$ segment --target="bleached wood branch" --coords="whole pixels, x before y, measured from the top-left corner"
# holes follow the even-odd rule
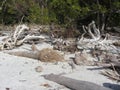
[[[33,36],[27,35],[25,38],[17,42],[17,45],[20,45],[25,41],[33,39],[45,39],[45,37],[43,36],[37,36],[31,35]]]
[[[11,35],[13,36],[11,36],[6,39],[5,40],[0,46],[1,51],[2,50],[7,49],[11,49],[15,47],[15,46],[22,45],[24,42],[25,41],[37,39],[45,39],[45,37],[40,35],[41,36],[29,35],[30,34],[29,31],[25,37],[25,33],[27,33],[24,31],[29,30],[29,27],[24,24],[22,25],[18,25],[15,30],[13,34]]]
[[[96,28],[95,22],[93,20],[88,26],[88,31],[89,33],[92,38],[92,39],[97,40],[99,40],[101,36],[100,35],[100,30]],[[94,35],[91,30],[93,27],[93,29]]]
[[[28,30],[30,28],[28,27],[27,26],[23,24],[24,25],[21,25],[17,26],[17,27],[13,35],[13,36],[14,41],[15,45],[18,38],[21,34],[23,32],[25,31],[23,30]]]
[[[116,47],[112,44],[117,41],[115,40],[110,40],[109,36],[110,37],[109,33],[108,35],[107,33],[104,39],[101,38],[101,35],[100,31],[96,26],[94,21],[93,20],[90,24],[89,23],[87,27],[83,26],[84,33],[82,34],[81,39],[80,38],[77,42],[77,45],[78,49],[81,48],[79,49],[84,48],[93,48],[96,46],[94,45],[100,46],[102,50],[104,50],[115,49],[116,51]],[[91,38],[92,39],[84,38],[84,36],[85,34],[89,34]]]

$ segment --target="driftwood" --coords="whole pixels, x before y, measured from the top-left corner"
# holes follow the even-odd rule
[[[114,80],[119,81],[120,81],[120,75],[116,75],[114,71],[108,70],[106,70],[103,72],[100,73]]]
[[[0,50],[11,49],[15,48],[14,47],[22,45],[25,41],[27,41],[37,39],[45,39],[45,37],[40,35],[36,36],[37,35],[31,35],[31,33],[29,33],[29,29],[30,31],[29,27],[23,24],[24,25],[18,25],[15,30],[14,33],[11,34],[11,36],[9,36],[5,39],[4,39],[3,43],[0,44]]]
[[[96,63],[98,66],[107,67],[105,68],[110,67],[111,67],[111,64],[115,66],[115,67],[119,67],[120,69],[120,62],[116,61],[112,61],[109,63],[100,63],[96,62]]]
[[[73,79],[58,75],[51,74],[49,75],[44,75],[44,78],[49,80],[52,81],[56,82],[57,83],[65,86],[73,90],[112,90],[109,88],[103,87],[98,85],[91,82],[77,80]]]
[[[35,59],[45,62],[51,62],[64,61],[64,56],[60,54],[55,50],[47,48],[40,50],[38,50],[36,46],[33,44],[31,48],[32,48],[32,51],[21,51],[9,52],[5,52],[11,55],[19,56],[24,57]]]
[[[77,47],[80,49],[85,49],[94,48],[95,46],[99,46],[101,50],[106,50],[115,49],[116,51],[116,48],[113,44],[113,43],[119,41],[117,40],[111,40],[109,39],[110,35],[108,34],[107,33],[104,39],[102,39],[102,36],[99,29],[97,28],[94,21],[93,21],[87,26],[83,26],[83,29],[85,33],[83,33],[83,34],[80,39],[78,39],[77,43]],[[92,39],[84,38],[84,36],[85,34],[89,34],[89,35],[91,38]]]
[[[120,60],[116,58],[110,58],[112,57],[108,58],[109,59],[105,61],[107,62],[96,62],[96,65],[101,66],[104,68],[106,68],[108,69],[101,72],[101,73],[106,76],[110,78],[115,80],[120,81],[120,71],[119,73],[120,69]]]
[[[96,65],[101,66],[106,70],[104,70],[102,73],[102,74],[110,78],[111,79],[115,80],[120,81],[120,71],[119,73],[120,69],[120,61],[119,56],[114,55],[111,53],[107,53],[102,61],[103,62],[96,62]],[[106,68],[107,69],[105,69],[105,68]]]
[[[76,39],[74,38],[69,38],[65,39],[61,38],[56,38],[58,39],[55,39],[52,41],[53,47],[55,50],[63,51],[68,52],[75,53],[73,52],[78,51],[77,44],[76,43]]]
[[[116,68],[118,68],[113,65],[115,64],[111,64],[111,68],[113,68],[111,70],[109,69],[103,71],[100,73],[114,80],[119,81],[120,81],[120,71],[119,73],[120,67],[119,67],[117,71]]]

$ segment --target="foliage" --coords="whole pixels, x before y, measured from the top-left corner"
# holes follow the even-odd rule
[[[78,17],[80,9],[80,7],[78,3],[78,0],[50,0],[49,3],[50,1],[49,6],[49,10],[51,10],[53,11],[49,13],[54,13],[54,17],[57,19],[59,24],[67,24],[71,23],[71,22],[76,20]]]
[[[0,0],[1,7],[0,8],[0,23],[5,24],[13,24],[23,22],[33,23],[40,24],[47,24],[54,23],[66,26],[67,27],[71,27],[68,29],[72,28],[77,25],[83,25],[81,24],[92,22],[90,21],[95,20],[100,28],[101,28],[103,23],[105,23],[105,26],[120,26],[120,21],[119,23],[120,17],[120,1],[118,0],[79,0]]]

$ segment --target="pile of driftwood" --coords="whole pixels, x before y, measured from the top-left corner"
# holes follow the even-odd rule
[[[116,38],[117,39],[113,39],[110,37],[114,37],[108,34],[103,38],[101,34],[99,29],[96,26],[94,21],[93,21],[87,26],[83,26],[84,33],[81,37],[81,38],[76,41],[77,47],[81,52],[77,53],[75,53],[75,58],[74,60],[75,64],[79,65],[83,64],[88,65],[97,65],[109,68],[113,68],[112,69],[108,69],[101,73],[115,80],[120,81],[120,71],[119,73],[120,67],[120,50],[116,47],[120,45],[119,44],[120,40]],[[90,61],[90,54],[94,59],[95,57],[96,61],[94,61],[94,63]],[[85,34],[89,34],[89,35],[91,38],[92,39],[88,38],[84,38]],[[86,52],[83,52],[84,51]]]
[[[115,66],[116,67],[120,67],[120,50],[116,47],[116,43],[118,47],[119,45],[120,40],[116,39],[111,39],[111,37],[114,37],[108,34],[107,33],[103,39],[103,37],[100,32],[100,31],[96,26],[94,21],[93,21],[87,26],[83,26],[84,33],[82,34],[80,39],[77,38],[73,39],[56,38],[55,37],[54,33],[51,33],[48,41],[52,44],[54,48],[52,49],[56,49],[61,51],[74,52],[78,52],[76,53],[75,54],[75,58],[74,60],[75,64],[80,65],[84,63],[86,64],[86,63],[90,64],[91,63],[88,59],[91,57],[95,58],[97,60],[94,64],[98,65],[98,64],[104,67],[111,67],[111,64]],[[32,43],[32,42],[37,40],[39,44],[40,40],[43,40],[48,39],[43,35],[41,34],[41,30],[39,29],[32,30],[27,26],[23,24],[24,25],[18,25],[15,30],[10,36],[6,36],[6,38],[4,38],[2,43],[0,43],[0,50],[12,49],[21,45],[24,43]],[[39,54],[38,50],[37,52],[31,54],[31,56],[35,57],[35,55],[39,55]],[[107,72],[109,71],[105,72],[105,75],[110,76],[108,75],[113,75]],[[89,35],[89,38],[86,38],[85,35]],[[119,75],[117,74],[118,76],[116,77],[119,77],[120,73]],[[93,63],[92,64],[93,66]]]
[[[108,77],[113,80],[117,80],[115,81],[120,82],[120,67],[117,67],[111,64],[111,65],[110,69],[108,69],[104,71],[103,71],[100,73]]]
[[[113,43],[118,42],[120,41],[118,40],[111,40],[110,37],[112,37],[108,34],[106,34],[105,38],[102,38],[102,36],[99,29],[97,28],[94,21],[93,21],[87,26],[83,26],[84,33],[83,34],[79,40],[78,40],[77,44],[78,48],[85,48],[85,49],[98,47],[102,50],[108,50],[115,49],[116,51],[116,48],[113,44]],[[87,38],[84,38],[84,35],[87,34],[91,37],[91,39]]]
[[[40,35],[35,35],[35,32],[37,31],[38,34],[39,32],[39,30],[37,30],[33,32],[34,31],[30,30],[31,29],[27,26],[23,24],[24,25],[18,25],[15,30],[14,33],[13,33],[9,36],[7,36],[7,37],[3,39],[3,41],[0,45],[0,50],[12,49],[23,44],[24,42],[37,39],[45,39],[45,37],[44,37],[39,34]]]
[[[120,40],[118,39],[111,39],[111,37],[113,37],[108,34],[106,34],[105,38],[102,38],[102,36],[99,29],[97,28],[96,27],[95,22],[93,21],[87,26],[83,26],[83,29],[85,33],[82,35],[81,39],[78,40],[77,45],[78,49],[82,49],[88,51],[86,50],[90,50],[89,54],[90,52],[92,56],[92,57],[96,58],[97,62],[96,60],[95,64],[98,65],[105,67],[112,68],[111,70],[108,69],[101,73],[103,74],[115,80],[116,80],[120,81],[120,71],[119,73],[120,67],[120,50],[115,46],[119,46]],[[81,54],[77,54],[75,60],[78,64],[78,61],[81,57],[82,59],[85,58],[86,60],[86,55],[84,58],[83,55],[84,55],[82,52]],[[84,38],[84,36],[85,34],[89,34],[91,38],[92,39]]]
[[[112,44],[115,44],[119,42],[119,40],[112,40],[110,39],[110,35],[108,34],[107,33],[105,38],[102,38],[102,36],[99,29],[97,28],[96,27],[95,22],[93,21],[87,26],[83,26],[84,34],[80,37],[82,38],[78,39],[77,38],[73,40],[74,39],[70,40],[66,39],[59,37],[61,38],[55,38],[55,37],[54,33],[51,33],[51,36],[48,37],[51,39],[51,43],[54,44],[55,48],[59,50],[65,50],[70,48],[71,49],[72,47],[76,47],[75,52],[78,49],[89,49],[93,48],[92,49],[96,48],[96,47],[101,49],[102,50],[114,50],[114,51],[118,49]],[[40,31],[41,32],[43,30],[39,30],[43,28],[40,28],[33,30],[27,26],[23,24],[24,25],[18,25],[15,30],[11,35],[6,37],[6,38],[3,39],[3,43],[0,44],[0,49],[2,50],[7,49],[11,49],[17,46],[19,46],[23,44],[25,42],[33,40],[45,39],[45,36],[41,35]],[[88,38],[84,38],[85,33],[86,34],[89,35],[91,38],[92,39]]]

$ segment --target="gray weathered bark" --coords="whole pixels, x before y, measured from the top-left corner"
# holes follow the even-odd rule
[[[63,85],[73,90],[112,90],[109,88],[103,87],[96,84],[90,82],[77,80],[73,79],[58,75],[51,74],[49,75],[44,75],[44,78],[55,82],[59,84]]]

